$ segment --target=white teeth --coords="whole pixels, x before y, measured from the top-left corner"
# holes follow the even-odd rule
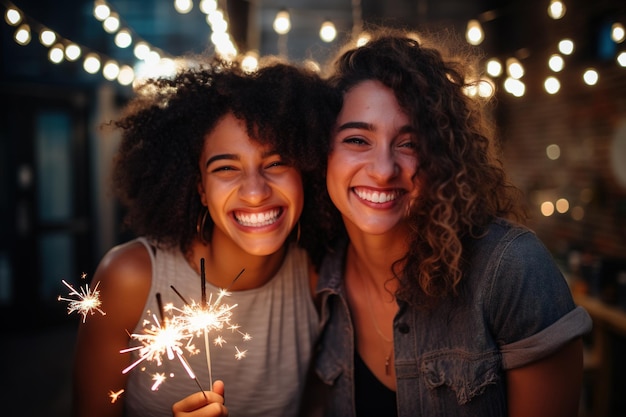
[[[362,199],[372,202],[377,203],[384,203],[398,198],[399,194],[398,192],[377,192],[379,191],[371,192],[367,192],[359,189],[355,189],[355,193]]]
[[[254,213],[250,214],[239,212],[235,212],[235,220],[242,225],[252,227],[257,227],[266,226],[272,224],[277,220],[280,210],[278,209],[274,209],[263,213]]]

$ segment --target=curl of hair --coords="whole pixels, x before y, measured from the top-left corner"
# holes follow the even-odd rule
[[[142,85],[113,125],[121,130],[122,140],[114,160],[112,183],[115,194],[126,209],[124,222],[134,234],[148,237],[160,246],[169,247],[178,246],[186,253],[197,234],[196,225],[204,210],[197,189],[202,174],[199,161],[205,138],[225,115],[231,113],[245,122],[250,137],[262,144],[268,145],[303,174],[305,204],[301,218],[302,235],[301,244],[318,262],[327,243],[315,224],[315,199],[324,183],[321,168],[328,151],[326,140],[340,106],[340,97],[315,72],[270,58],[256,72],[246,73],[238,63],[230,63],[214,58],[183,70],[171,79],[152,79]],[[206,230],[212,230],[213,224],[209,216]]]
[[[410,228],[408,250],[405,256],[394,264],[394,272],[400,283],[396,296],[417,307],[431,307],[443,298],[455,295],[464,272],[467,255],[466,243],[468,239],[478,237],[496,216],[520,220],[525,218],[520,191],[508,181],[500,159],[493,124],[487,113],[488,100],[469,97],[465,90],[475,81],[474,61],[475,55],[466,54],[463,48],[446,48],[447,42],[456,40],[452,38],[427,39],[424,34],[416,36],[400,30],[376,28],[364,46],[346,49],[335,59],[332,73],[328,76],[330,83],[344,93],[362,81],[376,80],[393,90],[400,105],[406,112],[417,134],[418,161],[414,180],[419,193],[410,206],[406,221]]]

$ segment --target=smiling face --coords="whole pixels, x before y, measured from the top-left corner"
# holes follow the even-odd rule
[[[213,131],[207,135],[200,161],[200,169],[203,174],[199,188],[202,204],[208,207],[209,213],[214,223],[212,241],[216,247],[225,239],[233,243],[248,253],[261,256],[272,254],[280,249],[298,220],[302,211],[304,198],[301,174],[297,169],[286,164],[270,147],[261,145],[248,136],[244,122],[229,114],[218,122]]]
[[[331,199],[341,213],[348,230],[359,230],[364,233],[377,235],[393,232],[402,222],[411,199],[417,192],[413,179],[416,172],[417,161],[416,144],[416,132],[411,128],[408,116],[403,112],[394,95],[393,91],[377,81],[363,81],[345,93],[343,107],[338,117],[332,140],[332,150],[328,157],[327,186]]]

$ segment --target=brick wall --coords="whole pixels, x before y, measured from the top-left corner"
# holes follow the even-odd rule
[[[526,192],[530,218],[529,224],[554,254],[565,259],[572,248],[584,249],[602,258],[614,258],[626,260],[626,180],[615,171],[624,172],[626,165],[626,68],[619,67],[614,61],[595,64],[601,78],[596,86],[588,86],[582,81],[583,65],[566,67],[562,74],[557,74],[561,82],[561,91],[555,95],[550,95],[543,90],[543,79],[548,73],[546,61],[542,60],[535,67],[529,66],[523,79],[527,86],[526,96],[517,98],[503,92],[498,93],[497,117],[500,128],[505,164],[513,182]],[[541,215],[540,204],[544,201],[555,201],[559,198],[567,198],[571,208],[565,213],[556,212],[550,216]],[[546,156],[546,147],[551,144],[560,146],[560,157],[553,161]]]

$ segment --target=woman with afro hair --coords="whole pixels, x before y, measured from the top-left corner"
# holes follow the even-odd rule
[[[93,315],[78,327],[74,379],[74,413],[75,417],[164,416],[191,411],[210,402],[216,415],[227,412],[223,404],[224,385],[229,391],[228,412],[233,416],[297,416],[318,329],[318,317],[312,298],[318,264],[325,249],[315,199],[325,187],[321,170],[327,154],[327,137],[341,103],[315,72],[277,61],[265,63],[257,72],[247,73],[238,64],[215,61],[187,68],[171,79],[153,79],[141,86],[113,126],[121,130],[122,139],[114,161],[113,182],[115,194],[125,208],[125,222],[137,238],[112,248],[101,261],[93,277],[93,286],[98,285],[104,315]],[[183,354],[197,380],[189,377],[181,360],[141,360],[138,350],[125,350],[141,344],[130,335],[145,333],[166,306],[183,309],[185,305],[214,300],[223,288],[229,292],[221,301],[233,307],[230,322],[234,327],[210,336],[210,355],[201,336]],[[157,390],[151,389],[158,377],[165,378]],[[114,402],[110,393],[122,393]]]

